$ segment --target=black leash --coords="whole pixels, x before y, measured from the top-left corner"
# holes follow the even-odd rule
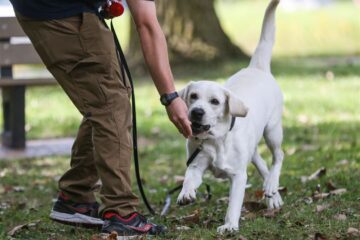
[[[196,157],[201,151],[203,147],[203,145],[202,147],[203,141],[195,150],[192,154],[187,161],[186,166],[187,164],[187,167],[191,164]],[[236,118],[237,117],[232,117],[230,126],[229,130],[230,132],[233,128],[235,124]]]
[[[113,22],[111,19],[111,30],[113,34],[114,40],[117,50],[121,72],[123,76],[123,81],[126,81],[125,77],[124,69],[129,80],[131,88],[132,113],[132,118],[133,126],[132,130],[133,144],[133,153],[135,169],[135,173],[138,187],[142,198],[147,208],[152,215],[155,215],[155,211],[154,211],[146,197],[143,187],[140,172],[138,153],[137,134],[137,122],[136,115],[135,94],[133,80],[123,52],[120,44],[115,30],[113,26]]]

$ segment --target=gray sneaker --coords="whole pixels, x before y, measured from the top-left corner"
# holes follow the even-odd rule
[[[80,226],[90,228],[100,228],[104,222],[99,218],[98,213],[99,205],[97,202],[91,203],[76,203],[72,201],[61,192],[60,191],[58,198],[53,207],[50,214],[50,219],[64,224],[71,225]]]

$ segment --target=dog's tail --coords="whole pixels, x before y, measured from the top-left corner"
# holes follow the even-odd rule
[[[250,62],[249,67],[257,68],[270,73],[270,67],[272,51],[275,39],[275,12],[276,8],[280,1],[281,0],[271,0],[266,10],[263,22],[261,34],[259,42],[254,54],[253,55]]]

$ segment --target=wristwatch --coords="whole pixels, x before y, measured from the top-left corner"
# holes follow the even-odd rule
[[[166,106],[170,105],[172,101],[178,97],[178,93],[176,91],[171,93],[170,93],[161,95],[160,100],[161,104],[165,106]]]

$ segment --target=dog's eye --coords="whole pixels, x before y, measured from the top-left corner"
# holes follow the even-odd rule
[[[214,105],[219,105],[219,101],[216,99],[214,98],[210,100],[210,103]]]
[[[190,95],[190,99],[194,100],[198,99],[198,95],[195,93],[193,93]]]

